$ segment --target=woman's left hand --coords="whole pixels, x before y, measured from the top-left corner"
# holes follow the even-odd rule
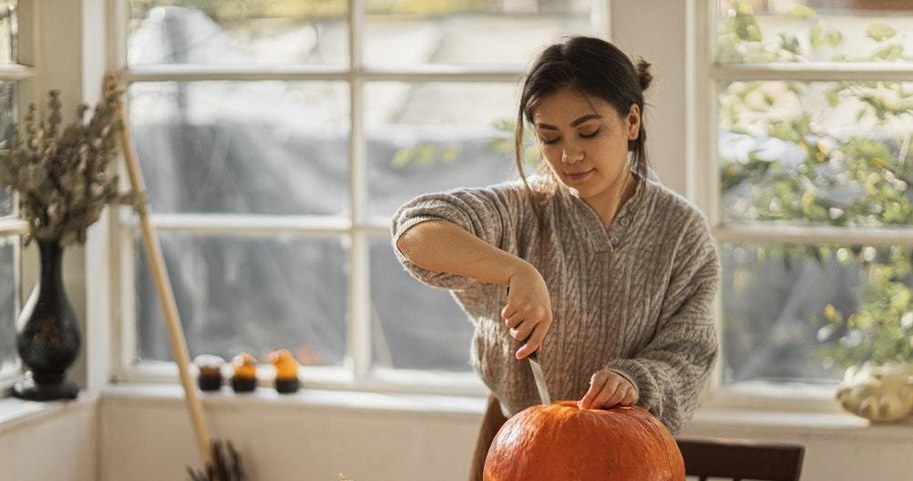
[[[616,372],[609,370],[599,370],[591,377],[589,390],[578,403],[578,408],[583,409],[598,408],[607,409],[619,405],[631,405],[637,401],[637,390],[628,380]]]

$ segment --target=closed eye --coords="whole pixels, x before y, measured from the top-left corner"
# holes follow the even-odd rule
[[[585,138],[590,138],[594,137],[598,135],[601,129],[595,129],[595,130],[589,133],[582,133],[581,132],[580,137]]]
[[[540,141],[544,144],[547,145],[556,143],[556,142],[561,139],[557,137],[552,139],[548,139],[540,137]]]

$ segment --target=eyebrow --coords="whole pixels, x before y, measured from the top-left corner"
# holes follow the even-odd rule
[[[571,122],[570,127],[576,127],[582,124],[587,121],[594,119],[601,119],[602,117],[596,114],[589,114],[578,118]],[[552,125],[541,123],[539,123],[535,126],[540,129],[553,130],[559,130],[558,127]]]

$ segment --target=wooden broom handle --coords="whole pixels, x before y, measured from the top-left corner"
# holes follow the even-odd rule
[[[146,199],[146,189],[139,164],[137,160],[124,104],[122,100],[118,105],[116,115],[120,125],[120,136],[121,146],[132,188],[139,200],[136,208],[139,218],[143,243],[152,272],[155,287],[165,319],[170,342],[171,351],[179,370],[180,378],[185,394],[185,403],[190,415],[199,452],[207,465],[212,465],[213,460],[210,448],[211,439],[205,420],[201,401],[189,369],[190,359],[184,334],[171,283],[167,271],[155,227],[151,224],[148,213]]]

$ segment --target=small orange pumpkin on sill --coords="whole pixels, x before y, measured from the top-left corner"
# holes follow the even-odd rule
[[[275,388],[278,393],[293,393],[299,390],[300,384],[298,376],[298,362],[287,349],[280,349],[270,353],[268,357],[275,369]]]
[[[231,386],[235,392],[251,392],[256,388],[257,380],[256,374],[257,368],[257,360],[249,353],[242,352],[235,356],[232,361],[233,369],[233,374],[231,380]]]
[[[560,481],[564,480],[617,481],[685,481],[685,473],[683,459],[674,438],[664,425],[646,410],[636,406],[580,410],[575,401],[560,401],[549,405],[539,405],[528,408],[509,419],[501,428],[494,439],[487,455],[483,477],[485,481]]]

